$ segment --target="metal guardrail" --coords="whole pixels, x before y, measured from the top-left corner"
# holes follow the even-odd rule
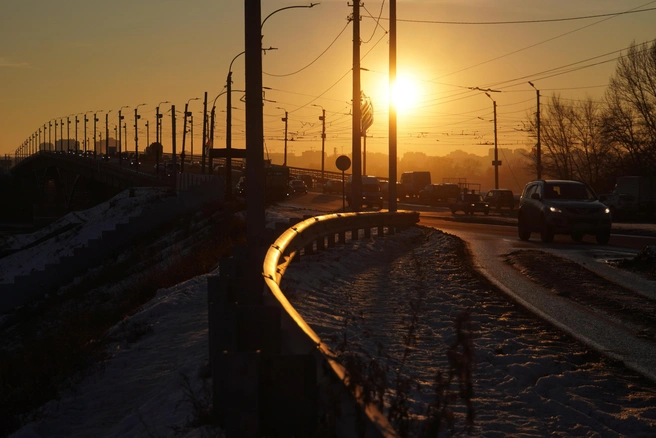
[[[263,266],[263,274],[266,285],[279,305],[295,324],[296,331],[300,330],[306,339],[301,339],[297,336],[291,336],[296,342],[296,346],[291,346],[295,354],[311,354],[317,351],[337,379],[342,382],[345,390],[348,386],[349,376],[344,366],[336,360],[336,356],[311,328],[286,298],[280,287],[286,269],[290,262],[299,256],[302,250],[305,254],[313,252],[316,244],[317,250],[334,245],[337,238],[340,243],[345,241],[346,231],[352,231],[351,237],[359,236],[359,230],[364,230],[365,237],[371,236],[371,228],[378,228],[378,236],[383,236],[386,227],[389,235],[415,224],[419,221],[419,212],[399,212],[393,213],[362,212],[358,213],[339,213],[309,218],[293,226],[282,233],[270,247],[266,254]],[[399,436],[381,412],[372,404],[364,404],[359,388],[356,388],[355,393],[350,395],[354,398],[356,409],[365,414],[367,431],[366,436],[394,437]],[[293,327],[286,328],[291,331]]]

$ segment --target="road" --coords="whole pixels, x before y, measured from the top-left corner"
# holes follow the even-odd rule
[[[625,363],[630,368],[656,381],[656,336],[651,339],[637,337],[631,322],[597,311],[592,303],[576,302],[568,297],[557,294],[527,278],[505,261],[507,255],[515,251],[538,250],[571,260],[604,278],[630,291],[632,302],[644,302],[646,307],[653,306],[656,301],[656,282],[626,271],[612,267],[606,262],[611,259],[633,258],[645,245],[656,245],[656,237],[632,235],[615,231],[607,245],[598,245],[592,235],[577,244],[567,236],[557,236],[551,244],[542,243],[538,235],[534,233],[529,241],[520,241],[514,219],[492,213],[488,216],[480,215],[473,217],[462,214],[453,215],[446,208],[399,204],[398,209],[411,209],[421,211],[420,224],[454,234],[468,243],[472,253],[475,267],[500,289],[513,299],[587,345]],[[311,193],[307,195],[291,198],[284,204],[325,212],[333,212],[341,209],[341,197]],[[592,299],[603,299],[589,292]]]

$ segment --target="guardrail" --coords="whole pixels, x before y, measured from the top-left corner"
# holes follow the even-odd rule
[[[243,283],[237,279],[240,275],[237,263],[221,265],[219,276],[208,279],[210,366],[212,371],[214,409],[228,436],[257,436],[261,433],[277,436],[314,436],[319,429],[326,436],[398,437],[398,435],[382,413],[372,404],[363,402],[361,389],[350,384],[348,372],[333,353],[288,301],[280,287],[285,272],[289,264],[300,257],[346,242],[347,236],[352,240],[371,237],[374,228],[378,236],[391,235],[419,222],[419,212],[361,212],[357,213],[338,213],[308,218],[283,231],[289,224],[276,224],[276,231],[282,232],[265,254],[263,266],[263,275],[266,291],[260,305],[247,304],[250,298],[239,298],[231,288]]]

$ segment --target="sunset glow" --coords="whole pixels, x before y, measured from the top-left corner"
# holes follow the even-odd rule
[[[392,101],[399,113],[406,113],[411,111],[415,108],[418,101],[418,87],[416,82],[409,76],[398,76],[392,88]]]

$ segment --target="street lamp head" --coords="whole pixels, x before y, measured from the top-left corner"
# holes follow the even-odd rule
[[[534,84],[530,81],[528,81],[529,84],[534,88],[535,88]]]
[[[195,100],[200,100],[200,98],[198,97],[194,97],[196,98],[190,98],[187,102],[188,105],[190,101]]]

